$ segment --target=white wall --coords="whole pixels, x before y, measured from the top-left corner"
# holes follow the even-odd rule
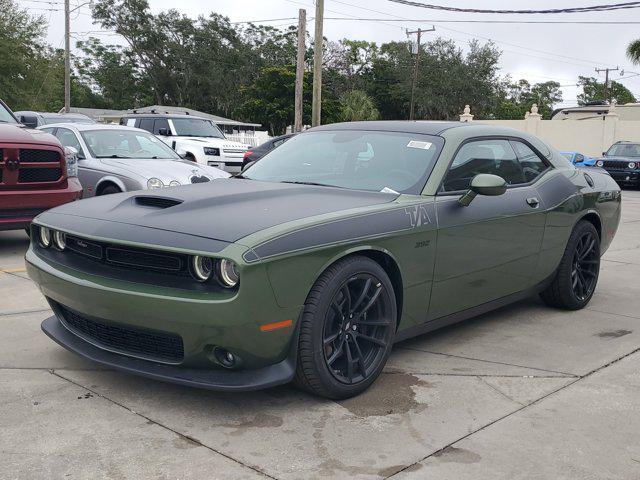
[[[526,118],[522,120],[478,120],[477,123],[506,126],[534,135],[561,151],[578,151],[590,156],[599,156],[611,146],[614,142],[623,140],[640,142],[640,121],[634,120],[621,120],[614,109],[600,119],[594,120],[565,120],[561,122],[550,120],[542,120],[536,108],[533,113],[528,113]],[[461,116],[461,121],[472,121],[472,115],[466,113]]]

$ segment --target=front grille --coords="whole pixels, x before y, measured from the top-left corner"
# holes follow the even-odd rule
[[[40,163],[45,162],[56,162],[56,163],[60,161],[60,156],[58,152],[51,150],[27,149],[20,149],[19,154],[19,158],[21,162],[36,162]]]
[[[187,275],[188,271],[187,255],[156,250],[114,245],[105,242],[91,241],[72,235],[66,235],[67,248],[73,253],[117,267],[121,268],[153,271],[178,275],[182,274]]]
[[[190,178],[192,184],[209,182],[211,180],[207,177],[203,176],[192,176],[191,179]]]
[[[59,310],[63,317],[63,322],[68,329],[90,341],[100,347],[113,350],[124,354],[167,362],[176,363],[182,361],[184,354],[183,339],[178,335],[170,333],[126,325],[106,323],[97,319],[89,318],[58,304]]]
[[[62,168],[20,168],[18,176],[18,183],[54,182],[58,180],[62,177]]]
[[[621,161],[609,160],[605,160],[604,163],[603,167],[607,169],[618,170],[627,170],[628,168],[628,163],[630,163],[630,161]],[[635,162],[633,163],[637,163],[639,162]]]

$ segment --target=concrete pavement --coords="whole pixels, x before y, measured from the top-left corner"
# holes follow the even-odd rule
[[[22,257],[27,241],[23,232],[0,232],[0,361],[0,478],[272,478],[285,479],[320,478],[555,479],[640,479],[640,286],[640,191],[624,191],[624,211],[619,233],[603,261],[598,289],[588,309],[578,312],[556,311],[532,299],[398,345],[382,377],[369,392],[340,403],[314,398],[287,386],[245,394],[221,394],[160,383],[100,368],[61,349],[40,332],[39,323],[50,313],[40,293],[22,271]]]

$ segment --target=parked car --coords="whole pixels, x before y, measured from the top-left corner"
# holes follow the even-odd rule
[[[589,157],[579,152],[569,152],[563,151],[565,152],[560,152],[561,154],[575,165],[582,166],[595,166],[596,160],[595,158]]]
[[[605,152],[603,152],[603,157],[596,160],[596,166],[603,168],[612,176],[617,183],[623,186],[631,186],[640,187],[640,143],[634,142],[619,141],[615,143]]]
[[[250,149],[244,153],[242,165],[243,170],[251,163],[256,162],[269,152],[281,145],[295,135],[295,133],[291,133],[272,138],[258,146]]]
[[[31,128],[36,128],[44,125],[58,123],[94,123],[96,122],[86,115],[75,113],[56,113],[27,111],[19,111],[14,113],[19,121],[23,124]]]
[[[76,149],[78,153],[78,175],[84,188],[85,197],[131,191],[206,182],[216,178],[227,178],[229,174],[217,168],[199,165],[183,159],[156,137],[141,129],[114,125],[92,124],[58,124],[39,128],[57,137],[63,145]]]
[[[49,208],[79,199],[82,195],[82,189],[77,177],[76,153],[70,150],[65,151],[56,138],[43,132],[27,128],[19,123],[5,103],[0,100],[0,230],[22,229],[27,227],[35,216]]]
[[[578,169],[536,137],[508,128],[464,122],[394,122],[337,123],[314,128],[287,141],[237,177],[168,191],[140,192],[86,200],[38,216],[26,258],[29,276],[38,284],[56,314],[42,324],[44,332],[67,349],[117,370],[196,387],[234,391],[262,388],[292,381],[310,392],[335,399],[360,394],[380,375],[394,343],[479,314],[538,293],[550,306],[573,310],[587,306],[596,288],[601,255],[607,250],[616,232],[621,212],[620,188],[605,171]],[[52,236],[63,240],[52,246],[38,239]]]
[[[247,149],[246,145],[226,139],[222,131],[211,121],[207,119],[184,114],[169,114],[153,113],[137,114],[123,115],[120,124],[140,128],[152,133],[157,136],[180,155],[187,159],[202,165],[212,166],[233,173],[241,172],[243,156]]]

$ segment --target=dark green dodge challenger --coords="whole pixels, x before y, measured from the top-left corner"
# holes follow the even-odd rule
[[[106,196],[61,206],[38,216],[32,227],[31,245],[26,257],[29,275],[40,287],[56,314],[42,322],[44,332],[67,349],[109,367],[166,381],[218,390],[250,390],[291,382],[327,398],[345,398],[362,392],[378,377],[395,343],[538,293],[550,306],[579,310],[589,302],[596,286],[601,256],[611,242],[619,222],[621,202],[619,186],[603,170],[580,170],[539,140],[511,129],[474,124],[435,122],[358,122],[323,126],[294,137],[237,177],[189,186]]]

